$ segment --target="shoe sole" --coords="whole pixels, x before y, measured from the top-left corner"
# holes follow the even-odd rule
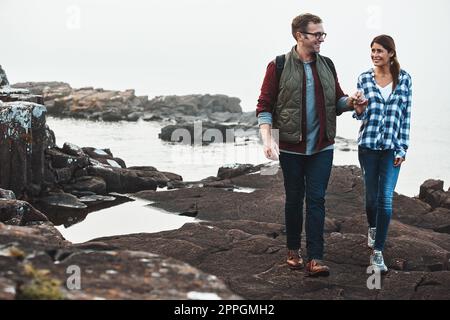
[[[300,265],[296,267],[294,266],[288,265],[289,269],[294,270],[299,270],[304,268],[304,265]]]
[[[307,272],[308,276],[311,277],[327,277],[331,274],[330,273],[329,271],[322,271],[318,272],[315,273]]]

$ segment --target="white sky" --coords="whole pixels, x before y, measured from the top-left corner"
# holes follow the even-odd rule
[[[398,0],[394,1],[320,0],[309,1],[241,0],[126,0],[2,0],[0,4],[0,26],[2,33],[0,63],[5,69],[11,82],[54,80],[65,81],[76,87],[88,85],[108,89],[134,88],[140,94],[157,95],[203,93],[221,93],[241,98],[243,110],[254,110],[267,62],[277,55],[288,51],[294,43],[290,31],[291,18],[303,12],[312,12],[322,17],[328,37],[322,48],[322,53],[332,58],[335,62],[344,91],[353,91],[357,75],[370,67],[369,44],[373,37],[381,33],[391,34],[397,42],[400,63],[413,75],[416,84],[427,84],[437,69],[448,72],[450,64],[435,58],[435,53],[443,51],[447,57],[449,46],[448,40],[450,3],[446,0],[420,1]],[[429,93],[439,97],[440,88],[432,86]],[[425,63],[436,64],[434,68],[425,67]]]

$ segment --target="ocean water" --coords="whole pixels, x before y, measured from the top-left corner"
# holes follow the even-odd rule
[[[64,142],[70,142],[82,147],[109,148],[115,156],[123,159],[127,166],[154,166],[160,171],[167,171],[176,173],[182,176],[184,181],[193,181],[200,180],[209,176],[216,176],[219,168],[224,165],[236,163],[246,163],[255,164],[266,163],[270,161],[264,157],[262,147],[257,140],[243,141],[238,141],[234,143],[214,143],[207,146],[195,146],[176,144],[162,141],[158,137],[161,127],[161,123],[140,121],[136,122],[96,122],[77,119],[63,119],[48,117],[47,122],[50,127],[55,133],[57,143],[61,148]],[[422,135],[419,140],[413,132],[411,147],[406,161],[402,166],[396,192],[410,196],[418,195],[420,184],[429,178],[440,179],[444,180],[447,187],[450,180],[450,161],[446,160],[450,152],[450,144],[445,143],[445,137],[434,137],[430,135]],[[351,118],[351,113],[347,113],[338,118],[338,132],[350,138],[349,147],[349,151],[341,151],[341,148],[335,148],[334,165],[358,165],[357,148],[356,140],[350,139],[357,134],[358,122]],[[447,129],[441,128],[442,132]]]

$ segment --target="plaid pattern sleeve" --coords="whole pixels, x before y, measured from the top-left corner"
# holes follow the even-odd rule
[[[405,158],[409,144],[412,92],[412,81],[410,75],[405,71],[401,69],[398,84],[386,102],[376,84],[373,70],[370,70],[360,75],[357,86],[358,90],[362,90],[365,96],[369,101],[367,108],[361,115],[353,114],[353,117],[362,121],[358,138],[358,145],[374,150],[394,150],[395,156]]]

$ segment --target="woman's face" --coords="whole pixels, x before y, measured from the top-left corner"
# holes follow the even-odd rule
[[[378,67],[382,67],[386,65],[390,65],[390,60],[393,55],[393,53],[389,53],[384,47],[377,43],[374,43],[371,48],[371,56],[374,66]]]

